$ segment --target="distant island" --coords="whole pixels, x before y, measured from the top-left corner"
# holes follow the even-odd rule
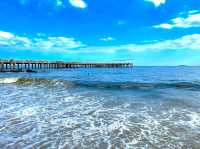
[[[188,67],[188,65],[177,65],[180,67]]]

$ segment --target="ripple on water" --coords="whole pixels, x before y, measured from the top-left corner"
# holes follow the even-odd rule
[[[180,97],[168,100],[161,95],[154,96],[150,93],[145,93],[145,99],[139,94],[133,94],[133,92],[129,92],[129,95],[122,95],[116,91],[113,92],[101,90],[78,90],[58,88],[44,88],[40,86],[35,86],[27,85],[18,87],[18,84],[1,86],[5,89],[0,91],[4,96],[0,97],[1,106],[0,113],[0,120],[0,148],[88,148],[139,148],[167,148],[171,149],[176,148],[200,148],[200,112],[193,105],[189,104],[187,100],[180,103],[175,103],[181,101]],[[6,86],[9,89],[14,89],[15,93],[9,94],[6,90]],[[157,98],[156,102],[152,102],[152,98]],[[120,96],[115,96],[115,93],[120,94]]]

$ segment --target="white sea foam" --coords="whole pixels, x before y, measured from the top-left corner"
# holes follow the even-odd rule
[[[21,114],[24,116],[31,116],[35,114],[36,114],[37,110],[37,108],[31,107],[29,108],[25,108],[22,112]]]
[[[199,127],[200,125],[200,114],[195,112],[191,112],[189,115],[191,120],[188,122],[192,128]]]
[[[0,83],[3,84],[8,84],[17,82],[19,78],[0,78]]]
[[[1,110],[1,115],[10,118],[10,116],[17,117],[18,119],[13,119],[10,123],[6,122],[1,122],[10,127],[3,127],[4,131],[6,128],[10,132],[14,131],[18,136],[23,135],[23,139],[33,140],[34,146],[38,147],[40,146],[44,147],[51,146],[50,148],[105,148],[122,148],[126,149],[133,148],[137,149],[144,148],[182,148],[187,141],[193,143],[193,136],[199,134],[200,116],[197,110],[193,112],[189,109],[181,109],[177,105],[166,104],[165,101],[156,102],[156,107],[147,101],[133,100],[136,97],[131,94],[130,98],[131,101],[121,97],[123,101],[116,104],[116,99],[119,100],[115,95],[109,96],[109,92],[104,93],[102,90],[96,92],[90,91],[84,91],[78,92],[75,88],[74,92],[61,88],[42,88],[34,84],[30,86],[20,86],[15,90],[18,92],[11,96],[9,91],[1,90],[0,91],[4,96],[1,96],[4,110]],[[55,141],[47,140],[50,138],[59,138],[59,145],[55,139]],[[159,105],[168,107],[160,110]],[[11,89],[9,85],[7,89]],[[34,139],[38,137],[38,141]]]

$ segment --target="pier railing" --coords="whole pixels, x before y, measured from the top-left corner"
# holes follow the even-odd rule
[[[41,61],[23,60],[25,61],[19,60],[0,60],[0,70],[18,70],[23,69],[27,70],[42,69],[56,69],[73,68],[124,68],[133,67],[133,64],[131,63],[85,63],[73,62],[55,61]]]

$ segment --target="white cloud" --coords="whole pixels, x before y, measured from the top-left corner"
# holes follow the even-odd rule
[[[14,35],[8,32],[0,31],[0,40],[1,38],[4,39],[2,38],[9,39],[14,37]]]
[[[173,19],[168,23],[164,23],[159,25],[153,26],[156,28],[173,29],[171,28],[185,28],[196,27],[200,27],[200,13],[195,13],[194,15],[194,11],[192,12],[190,12],[188,16],[184,18],[182,17],[178,17]]]
[[[174,27],[170,24],[165,23],[158,25],[154,26],[155,28],[159,28],[170,29]]]
[[[65,6],[67,2],[67,0],[37,0],[36,3],[37,4],[39,5],[37,6],[47,5],[51,6],[55,6],[55,8],[59,7],[60,8],[65,8]],[[68,1],[72,6],[83,9],[87,7],[87,3],[83,0],[68,0]],[[31,3],[35,1],[33,0],[19,0],[20,4],[25,6],[26,5]]]
[[[28,38],[24,37],[17,36],[11,33],[7,32],[0,31],[0,46],[7,46],[5,47],[9,46],[13,48],[19,47],[17,48],[22,47],[19,45],[23,45],[23,47],[28,47],[30,43],[30,40]]]
[[[190,9],[189,14],[192,14],[199,13],[199,10],[191,10]]]
[[[106,41],[106,42],[110,41],[114,41],[116,39],[112,37],[106,37],[104,38],[100,38],[101,41]]]
[[[161,5],[161,4],[165,4],[166,0],[144,0],[150,2],[151,2],[157,7]]]
[[[84,46],[86,46],[80,42],[75,40],[74,38],[60,37],[48,37],[47,39],[41,38],[37,38],[33,41],[36,47],[40,47],[42,49],[55,49],[53,50],[57,49],[61,49],[65,50],[77,48]]]
[[[11,49],[20,50],[41,50],[41,52],[45,51],[60,52],[62,51],[63,52],[73,49],[82,47],[87,46],[78,41],[77,42],[74,38],[62,37],[52,37],[38,36],[32,39],[31,39],[27,37],[20,36],[7,32],[0,31],[0,47],[6,47]]]
[[[19,0],[20,4],[25,6],[32,3],[39,5],[37,6],[39,7],[43,5],[53,6],[58,7],[65,8],[65,2],[66,4],[65,0],[36,0],[38,1],[32,0]]]
[[[150,52],[154,51],[171,50],[200,50],[200,34],[198,34],[186,35],[176,39],[165,40],[161,41],[151,41],[143,43],[137,44],[127,44],[108,46],[89,46],[81,42],[74,39],[75,38],[61,37],[54,37],[38,36],[32,39],[28,37],[19,36],[12,33],[0,31],[0,48],[7,48],[11,50],[28,50],[42,52],[61,53],[59,54],[69,53],[73,53],[77,54],[82,53],[104,53],[113,54],[118,51],[140,52],[148,51]]]
[[[62,7],[63,5],[63,1],[61,0],[56,0],[56,4],[58,7]]]
[[[130,44],[111,46],[93,47],[88,47],[82,48],[78,51],[81,53],[90,53],[97,52],[108,53],[112,54],[118,51],[124,50],[132,52],[142,52],[147,51],[151,52],[152,51],[171,50],[200,50],[200,46],[199,48],[200,42],[200,34],[191,34],[193,35],[188,35],[175,39],[159,41],[154,41],[149,43],[141,44]]]
[[[199,50],[200,40],[200,34],[193,34],[191,35],[187,35],[180,38],[175,39],[171,40],[157,41],[159,42],[145,44],[141,45],[135,45],[131,46],[131,45],[128,46],[130,50],[134,51],[134,50],[138,51],[153,50],[179,50],[183,49],[188,50],[194,49],[192,50]]]
[[[132,51],[142,51],[151,50],[155,51],[156,50],[179,50],[183,49],[187,50],[187,49],[189,50],[194,49],[192,50],[197,50],[199,49],[200,41],[200,34],[194,34],[190,35],[187,35],[180,38],[170,40],[158,41],[154,43],[150,43],[141,45],[136,45],[130,46],[132,45],[127,46],[129,47],[128,49]]]
[[[83,0],[69,0],[69,2],[72,6],[84,9],[85,7],[86,9],[87,5]]]

